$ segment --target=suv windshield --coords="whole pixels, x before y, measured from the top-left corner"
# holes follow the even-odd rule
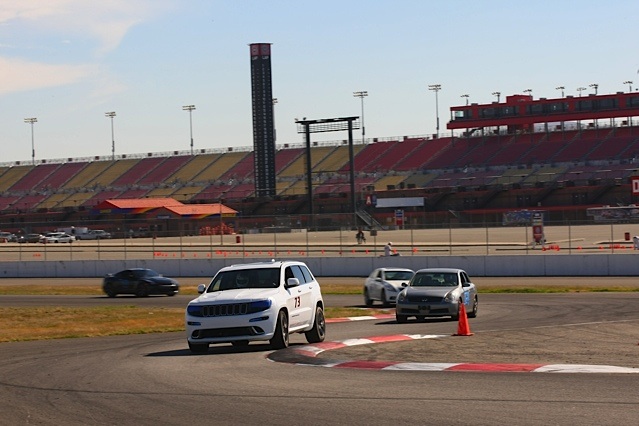
[[[232,270],[218,273],[208,287],[207,292],[212,292],[236,289],[255,288],[278,288],[280,280],[280,268],[259,268],[254,269],[250,269]]]

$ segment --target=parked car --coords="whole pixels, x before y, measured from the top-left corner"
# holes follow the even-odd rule
[[[75,241],[75,237],[65,233],[61,232],[53,232],[44,234],[40,240],[41,243],[71,243]]]
[[[429,317],[436,317],[449,316],[454,320],[458,320],[463,303],[468,317],[476,317],[478,310],[478,301],[477,290],[465,270],[450,268],[419,269],[407,285],[398,295],[396,305],[396,319],[398,323],[405,323],[409,317],[415,317],[419,320]]]
[[[15,242],[17,241],[17,237],[15,234],[8,232],[0,232],[0,242]]]
[[[132,294],[140,297],[144,297],[154,294],[161,294],[173,296],[179,292],[179,283],[174,279],[166,277],[151,269],[143,268],[130,268],[104,277],[102,287],[105,294],[110,297],[114,297],[120,294]]]
[[[141,227],[136,230],[131,229],[129,232],[131,238],[143,238],[150,237],[151,235],[149,228]]]
[[[77,235],[75,239],[82,240],[93,240],[108,239],[112,238],[112,235],[108,232],[104,230],[89,230],[88,232],[81,234]]]
[[[30,234],[25,234],[18,236],[17,241],[19,243],[39,243],[43,237],[43,235],[42,234],[34,233],[28,233]]]
[[[373,270],[365,280],[363,292],[365,305],[369,307],[373,306],[374,301],[380,301],[385,306],[395,304],[397,296],[403,288],[402,284],[406,285],[415,273],[413,270],[405,268],[391,268],[384,267]]]
[[[229,266],[220,269],[208,285],[200,284],[197,291],[202,295],[188,303],[185,316],[188,346],[193,353],[206,353],[210,343],[230,343],[236,346],[246,346],[251,341],[268,341],[274,349],[286,348],[289,344],[289,333],[304,333],[308,343],[318,343],[325,339],[325,328],[324,307],[320,286],[305,263],[297,261],[273,261]]]

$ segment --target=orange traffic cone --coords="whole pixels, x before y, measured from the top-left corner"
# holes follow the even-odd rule
[[[458,329],[457,333],[452,336],[472,336],[473,334],[470,329],[465,308],[465,304],[461,303],[459,315],[458,325]]]

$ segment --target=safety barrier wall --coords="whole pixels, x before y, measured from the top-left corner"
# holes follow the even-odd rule
[[[464,269],[472,276],[630,276],[639,275],[639,262],[634,254],[622,254],[576,255],[496,256],[411,256],[356,258],[326,257],[301,257],[297,259],[307,263],[316,276],[344,276],[365,277],[376,267],[405,267],[415,270],[423,268],[444,267],[455,267]],[[126,268],[137,267],[151,268],[167,276],[180,277],[211,277],[222,267],[237,263],[264,262],[264,258],[224,259],[178,259],[122,260],[39,261],[0,262],[0,277],[9,278],[61,278],[100,277]]]

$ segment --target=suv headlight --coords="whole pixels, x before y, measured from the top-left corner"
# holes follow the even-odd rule
[[[272,306],[272,302],[269,298],[269,300],[263,300],[251,302],[249,305],[248,312],[250,314],[259,312],[264,311],[268,309]]]
[[[187,314],[191,316],[198,317],[203,317],[203,307],[198,305],[188,305],[187,308]]]
[[[444,297],[444,301],[450,303],[452,303],[456,301],[456,297],[454,293],[455,292],[450,292]]]
[[[403,291],[398,294],[396,302],[404,302],[406,297],[406,295],[404,291]]]

